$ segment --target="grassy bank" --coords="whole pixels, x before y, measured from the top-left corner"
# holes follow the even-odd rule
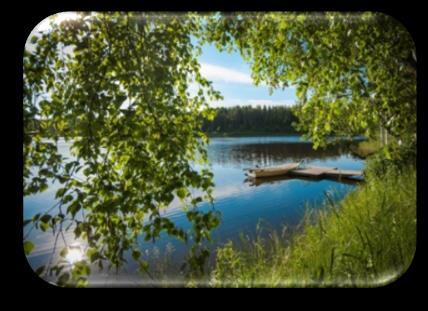
[[[269,239],[264,240],[260,238],[250,243],[243,249],[239,250],[231,243],[217,250],[217,264],[211,276],[211,286],[253,287],[266,286],[270,287],[297,286],[378,286],[391,282],[405,272],[412,260],[416,245],[416,169],[409,168],[400,173],[389,171],[383,176],[368,176],[366,183],[352,192],[342,201],[337,203],[326,201],[326,208],[321,212],[312,215],[308,213],[301,232],[292,237],[289,243],[278,233],[272,233]]]

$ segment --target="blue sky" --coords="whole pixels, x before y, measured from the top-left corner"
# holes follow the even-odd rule
[[[244,61],[238,52],[229,53],[225,52],[220,52],[212,45],[205,44],[202,49],[202,54],[199,58],[201,65],[201,73],[209,80],[213,81],[214,88],[222,93],[224,100],[219,102],[211,103],[211,105],[217,107],[221,106],[225,107],[239,105],[250,105],[254,106],[261,105],[275,106],[280,105],[291,105],[296,101],[295,88],[287,88],[283,90],[275,90],[271,96],[267,86],[254,86],[251,79],[251,72],[249,64]]]

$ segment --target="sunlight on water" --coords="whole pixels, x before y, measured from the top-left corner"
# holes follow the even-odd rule
[[[66,255],[65,259],[72,265],[84,259],[84,256],[83,251],[79,245],[73,245],[71,246],[70,246]]]

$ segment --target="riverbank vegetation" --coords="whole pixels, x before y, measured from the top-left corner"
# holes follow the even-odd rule
[[[369,174],[365,183],[347,196],[343,201],[335,202],[326,196],[325,207],[316,213],[309,210],[303,224],[303,229],[291,237],[283,236],[278,232],[272,232],[269,238],[247,241],[245,248],[239,248],[230,243],[226,246],[217,250],[217,260],[215,268],[212,272],[211,286],[247,287],[320,286],[381,286],[394,280],[404,273],[412,262],[416,246],[416,168],[410,165],[400,170],[390,168],[382,175]]]

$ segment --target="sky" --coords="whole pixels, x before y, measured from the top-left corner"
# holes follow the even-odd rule
[[[262,85],[256,86],[252,83],[250,66],[242,58],[238,52],[229,53],[225,51],[221,53],[212,45],[207,44],[202,47],[202,55],[198,58],[201,65],[201,73],[204,77],[213,82],[214,89],[220,91],[224,99],[220,101],[210,102],[210,106],[215,107],[229,107],[238,105],[242,106],[246,105],[257,106],[275,106],[284,105],[291,106],[296,102],[295,89],[292,87],[276,90],[270,95],[267,86]],[[64,20],[76,18],[76,14],[72,12],[64,12],[54,15],[55,22],[60,22]],[[30,36],[36,31],[49,31],[49,20],[46,18],[37,25]]]
[[[296,99],[294,87],[285,88],[284,90],[276,90],[270,96],[268,87],[263,85],[255,86],[252,82],[250,65],[244,61],[238,52],[229,53],[225,52],[220,52],[212,45],[204,45],[202,49],[202,55],[198,58],[201,65],[201,73],[209,80],[213,81],[213,86],[216,90],[220,91],[224,98],[222,101],[210,103],[212,106],[217,107],[221,106],[226,107],[238,105],[250,105],[255,106],[259,105],[264,106],[293,105]]]

